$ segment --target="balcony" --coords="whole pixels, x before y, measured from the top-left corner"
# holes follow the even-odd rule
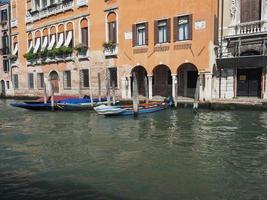
[[[43,18],[63,12],[65,12],[69,10],[73,9],[73,5],[74,5],[73,1],[67,1],[69,2],[64,2],[60,4],[55,4],[45,8],[41,10],[36,10],[32,11],[26,15],[25,19],[26,21],[26,23],[33,22],[37,20],[39,20]]]
[[[88,4],[88,0],[77,0],[77,7],[87,6]]]
[[[230,35],[240,35],[251,34],[255,34],[260,33],[266,31],[265,25],[266,27],[266,22],[264,21],[258,20],[260,21],[255,21],[243,23],[238,24],[233,26],[229,26],[230,31]]]
[[[116,42],[111,41],[109,42],[107,42],[103,43],[104,53],[105,56],[108,57],[112,57],[117,56],[118,52],[118,44],[114,43]]]
[[[17,27],[17,19],[13,19],[12,21],[11,19],[11,28]]]

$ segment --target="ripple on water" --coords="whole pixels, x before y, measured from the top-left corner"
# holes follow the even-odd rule
[[[78,197],[82,199],[175,199],[190,200],[194,199],[217,200],[233,199],[238,200],[267,199],[266,189],[267,177],[267,136],[267,115],[263,112],[250,112],[249,116],[245,111],[224,111],[220,112],[200,111],[196,116],[188,109],[168,110],[150,115],[142,116],[135,120],[130,117],[108,118],[87,112],[72,112],[68,113],[60,112],[30,112],[9,107],[7,102],[0,101],[0,194],[8,199],[26,198],[31,199],[73,199]]]

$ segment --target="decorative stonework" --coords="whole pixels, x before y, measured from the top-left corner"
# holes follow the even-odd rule
[[[236,23],[237,11],[238,7],[237,9],[237,0],[231,0],[230,12],[231,18],[231,23],[232,25]]]

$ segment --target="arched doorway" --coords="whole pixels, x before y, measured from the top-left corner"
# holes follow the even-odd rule
[[[59,77],[57,72],[56,71],[52,71],[49,76],[50,78],[54,93],[59,93]]]
[[[1,92],[0,96],[6,96],[6,94],[5,81],[3,80],[1,80]]]
[[[137,81],[139,95],[145,96],[145,77],[147,77],[147,73],[146,69],[142,66],[137,66],[133,68],[131,73],[133,77],[134,72],[135,73]]]
[[[164,97],[171,96],[172,94],[172,81],[171,70],[165,65],[159,65],[155,67],[153,71],[153,83],[152,81],[153,87],[153,95],[156,96],[160,96]]]
[[[178,96],[193,98],[194,98],[195,93],[197,84],[198,74],[198,70],[195,65],[194,65],[190,63],[185,63],[180,66],[177,71],[178,79]]]

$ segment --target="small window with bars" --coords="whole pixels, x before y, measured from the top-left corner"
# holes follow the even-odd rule
[[[10,67],[9,64],[9,60],[8,59],[4,59],[3,62],[3,71],[5,72],[9,72]]]
[[[81,88],[82,88],[86,89],[90,87],[89,78],[89,70],[87,69],[84,69],[80,70],[80,82]]]
[[[37,76],[37,85],[38,89],[43,89],[44,87],[44,74],[42,73],[38,73]]]
[[[117,79],[118,81],[117,76],[117,67],[111,67],[113,68],[108,68],[110,83],[110,87],[118,87]]]
[[[30,89],[34,89],[34,74],[33,73],[29,73],[28,76],[28,88]]]
[[[19,83],[18,74],[14,74],[13,77],[13,85],[14,89],[18,89],[19,87]]]
[[[71,87],[71,71],[64,71],[63,76],[64,80],[63,85],[64,85],[64,89],[70,89]]]

